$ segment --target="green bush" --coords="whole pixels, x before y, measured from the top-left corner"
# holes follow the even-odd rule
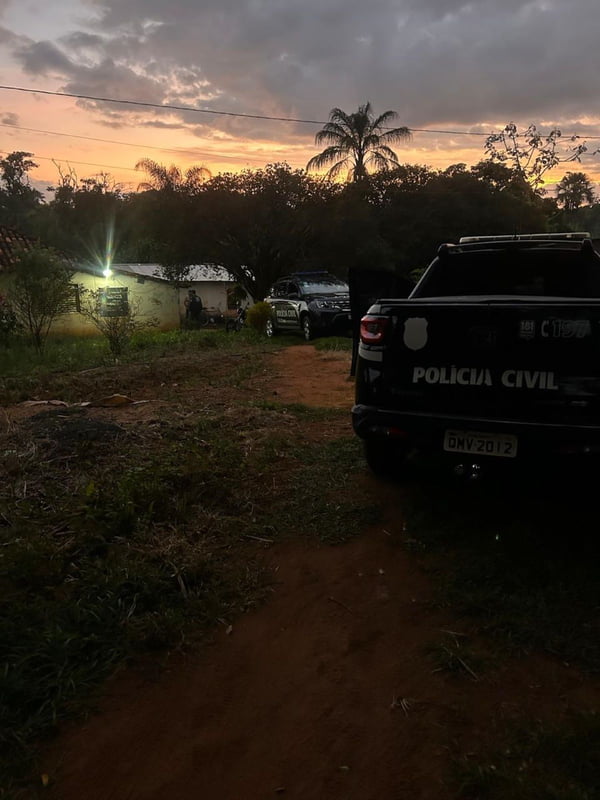
[[[260,301],[248,309],[246,320],[248,325],[259,333],[264,333],[267,321],[272,316],[272,310],[270,305],[264,301]]]
[[[4,295],[0,294],[0,343],[7,345],[10,337],[16,332],[19,327],[18,321],[15,313],[9,301]]]

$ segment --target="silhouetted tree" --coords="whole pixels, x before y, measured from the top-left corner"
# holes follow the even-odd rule
[[[36,232],[41,240],[74,258],[91,259],[99,263],[109,262],[113,260],[118,242],[122,234],[122,209],[124,197],[120,184],[114,181],[110,174],[104,172],[80,180],[72,167],[65,171],[57,165],[59,176],[58,184],[48,189],[54,192],[54,198],[43,207],[37,215]]]
[[[24,151],[15,151],[0,160],[0,223],[12,227],[28,232],[31,230],[31,221],[38,208],[43,201],[43,196],[41,192],[31,186],[28,172],[39,165],[31,159],[32,154]]]
[[[224,266],[236,280],[256,300],[262,300],[273,282],[284,272],[310,264],[315,251],[320,229],[317,220],[322,214],[323,205],[334,190],[328,183],[313,179],[301,170],[293,170],[286,164],[271,164],[262,169],[245,171],[235,174],[227,173],[216,176],[206,186],[199,198],[197,231],[203,228],[205,232],[204,243],[208,245],[209,260]]]
[[[390,144],[407,141],[411,135],[408,127],[399,127],[386,129],[386,125],[398,117],[397,113],[389,109],[376,118],[369,102],[358,108],[356,112],[349,114],[338,108],[331,109],[329,120],[315,136],[315,143],[319,145],[328,144],[322,152],[310,159],[307,165],[308,170],[319,170],[331,164],[327,177],[331,179],[337,178],[342,172],[346,172],[349,180],[356,181],[364,180],[370,171],[383,171],[399,165],[397,157]]]
[[[510,121],[500,133],[491,135],[486,139],[484,148],[488,158],[493,162],[508,165],[535,189],[539,189],[544,182],[543,177],[547,171],[561,163],[579,161],[588,148],[577,136],[570,136],[571,148],[562,158],[556,150],[562,135],[558,128],[554,128],[546,135],[542,135],[533,123],[525,131],[519,132],[515,123]]]
[[[595,199],[595,195],[593,187],[589,179],[585,173],[581,172],[567,172],[560,182],[557,184],[556,199],[558,205],[568,212],[574,211],[585,205],[591,205]]]
[[[203,166],[193,166],[184,172],[175,165],[167,167],[149,158],[142,158],[136,164],[136,169],[145,171],[149,177],[149,181],[140,183],[138,189],[144,191],[175,192],[181,192],[193,195],[199,191],[203,183],[211,177],[210,171]]]

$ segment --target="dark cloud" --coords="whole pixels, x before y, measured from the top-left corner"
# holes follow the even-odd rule
[[[97,34],[93,34],[83,31],[74,31],[60,38],[60,42],[66,49],[77,52],[86,51],[101,51],[105,43],[105,39]]]
[[[15,52],[15,56],[22,66],[25,72],[34,75],[42,75],[50,73],[57,73],[64,74],[70,72],[72,68],[72,63],[57,46],[50,42],[46,41],[34,42],[18,47]]]
[[[413,127],[498,127],[512,119],[521,123],[559,124],[566,130],[580,119],[593,130],[600,71],[598,0],[469,0],[306,0],[84,0],[91,16],[81,30],[65,31],[57,42],[11,42],[21,63],[31,75],[61,74],[65,91],[244,113],[325,120],[334,105],[350,110],[369,100],[377,113],[390,108],[399,111],[399,122]],[[204,135],[281,139],[294,143],[312,137],[316,127],[158,111],[153,115],[157,126],[193,125]],[[133,118],[131,108],[87,101],[85,106],[101,114],[105,124],[115,127]]]
[[[18,35],[4,26],[0,26],[0,46],[6,47],[11,50],[30,40],[27,39]]]
[[[560,117],[595,101],[600,64],[597,46],[598,26],[589,23],[597,17],[597,0],[573,0],[567,5],[560,0],[506,0],[500,4],[491,0],[373,0],[368,4],[354,0],[273,0],[241,3],[237,0],[171,0],[89,0],[99,14],[99,28],[110,37],[109,51],[117,58],[133,58],[153,72],[186,66],[193,76],[187,89],[174,94],[189,101],[209,93],[220,107],[321,117],[333,106],[352,108],[369,98],[377,109],[398,108],[404,121],[416,126],[448,120],[471,123],[484,119],[508,119],[518,115]],[[583,51],[585,59],[574,58]]]

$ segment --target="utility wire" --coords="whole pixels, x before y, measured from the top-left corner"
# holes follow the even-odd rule
[[[0,127],[42,134],[82,139],[90,141],[134,147],[142,149],[147,149],[165,152],[170,152],[182,156],[186,155],[186,149],[184,148],[173,148],[153,146],[145,144],[120,141],[63,132],[45,130],[26,127],[14,124],[0,123]],[[248,159],[244,156],[234,156],[222,155],[218,153],[197,153],[203,157],[215,159],[224,159],[238,161],[244,161]],[[187,151],[195,149],[190,146]]]
[[[15,91],[24,93],[41,94],[51,96],[90,100],[100,102],[106,102],[164,110],[172,110],[241,118],[306,124],[325,125],[324,121],[289,117],[283,117],[216,110],[204,109],[192,106],[183,106],[171,104],[163,104],[132,100],[88,95],[5,85],[0,85],[0,90]],[[409,127],[410,132],[429,133],[440,135],[458,135],[488,137],[499,132],[477,132],[436,129],[425,129]],[[592,135],[583,137],[589,139],[600,139],[600,135]]]
[[[131,100],[127,100],[79,94],[4,85],[0,85],[0,89],[30,93],[90,100],[102,102],[109,102],[165,110],[173,110],[253,119],[324,125],[325,123],[315,120],[311,120],[253,114],[249,114],[205,109],[189,106],[182,106],[170,104],[163,104]]]
[[[68,164],[72,164],[98,167],[102,168],[119,170],[134,171],[139,174],[139,170],[129,167],[110,165],[100,164],[89,162],[78,161],[69,159],[61,159],[41,156],[35,154],[31,154],[35,159],[51,161],[56,164],[56,162],[64,162]],[[1,150],[2,153],[9,154],[8,150]]]
[[[82,139],[90,141],[128,146],[132,146],[160,151],[164,151],[182,154],[182,150],[177,148],[161,147],[107,139],[103,138],[47,130],[30,128],[14,124],[0,123],[0,127],[13,129],[36,133]]]

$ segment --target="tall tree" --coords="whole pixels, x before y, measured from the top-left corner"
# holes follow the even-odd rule
[[[202,192],[205,182],[211,178],[210,170],[202,166],[193,166],[184,172],[175,165],[167,167],[149,158],[143,158],[137,162],[136,169],[144,170],[149,177],[148,181],[140,183],[138,188],[143,192],[142,199],[145,212],[147,229],[152,230],[150,251],[153,258],[159,262],[165,275],[176,285],[186,280],[191,264],[199,262],[190,245],[190,216],[193,211],[194,202]]]
[[[283,274],[294,269],[311,267],[323,219],[329,219],[323,208],[336,188],[327,182],[316,180],[301,170],[291,170],[287,164],[269,164],[264,169],[242,171],[236,174],[223,173],[212,179],[200,195],[197,216],[189,235],[190,242],[200,234],[201,240],[197,240],[198,252],[204,252],[211,262],[224,266],[240,285],[256,300],[262,300],[273,282]]]
[[[566,211],[570,212],[578,209],[584,205],[591,205],[595,199],[595,195],[593,187],[589,179],[585,173],[581,172],[567,172],[560,182],[557,184],[556,199],[557,203]]]
[[[145,171],[149,177],[148,181],[140,183],[138,188],[143,191],[182,192],[189,194],[196,194],[200,189],[203,183],[211,177],[210,171],[203,166],[193,166],[184,172],[175,165],[167,167],[149,158],[142,158],[136,164],[136,169]]]
[[[22,151],[15,151],[0,160],[0,223],[29,232],[31,219],[43,201],[42,193],[31,186],[28,171],[38,166],[31,158],[33,153]]]
[[[120,185],[107,173],[103,172],[89,178],[79,179],[72,167],[65,171],[57,165],[59,176],[56,186],[48,188],[54,192],[54,198],[46,204],[37,216],[36,233],[41,240],[73,257],[89,259],[100,262],[110,262],[122,233],[121,214],[124,198]]]
[[[307,165],[308,170],[318,170],[331,165],[327,175],[330,179],[334,179],[345,171],[348,179],[356,182],[366,179],[370,171],[385,171],[399,165],[396,153],[390,148],[391,144],[407,141],[411,135],[407,127],[385,128],[388,124],[397,118],[397,113],[389,109],[376,118],[368,101],[355,112],[349,114],[338,108],[331,109],[329,120],[315,136],[315,145],[328,145],[322,152],[310,159]]]

